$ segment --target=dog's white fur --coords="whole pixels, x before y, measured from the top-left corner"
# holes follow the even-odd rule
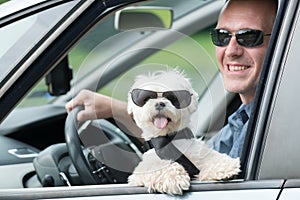
[[[198,103],[198,95],[193,89],[190,82],[183,73],[176,70],[170,70],[168,71],[162,71],[151,74],[147,76],[143,75],[137,77],[131,89],[139,88],[159,92],[178,90],[188,90],[192,95],[192,99],[191,103],[188,107],[181,109],[176,109],[168,99],[163,98],[151,99],[142,107],[135,105],[129,92],[128,99],[128,113],[133,115],[135,122],[143,130],[142,137],[146,140],[160,136],[165,136],[172,132],[179,131],[185,128],[190,128],[190,117],[192,113],[196,111]],[[142,160],[135,169],[132,175],[128,179],[129,184],[137,186],[143,186],[147,187],[149,192],[154,191],[171,194],[171,195],[182,194],[183,190],[188,190],[190,185],[190,177],[183,167],[179,164],[170,160],[162,160],[156,154],[154,148],[144,153]],[[229,178],[240,173],[240,163],[239,158],[233,159],[225,154],[221,154],[211,149],[201,141],[196,139],[180,139],[171,142],[201,171],[194,179],[204,181],[211,180],[221,180]],[[167,116],[170,120],[166,127],[162,128],[158,128],[154,125],[153,120],[157,114]],[[155,104],[163,101],[167,106],[159,113],[155,108]]]

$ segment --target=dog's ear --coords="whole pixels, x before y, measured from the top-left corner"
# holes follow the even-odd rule
[[[133,115],[133,106],[134,106],[132,101],[130,92],[129,91],[128,96],[127,111],[129,115]]]
[[[189,107],[188,108],[190,113],[192,113],[196,111],[198,107],[198,101],[199,97],[198,93],[193,90],[191,98],[191,103]]]
[[[133,115],[133,108],[131,103],[129,102],[128,101],[127,110],[127,111],[129,115]]]

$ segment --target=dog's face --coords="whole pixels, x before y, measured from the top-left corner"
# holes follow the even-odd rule
[[[191,113],[196,111],[198,103],[198,94],[193,89],[189,81],[183,74],[176,71],[167,71],[165,72],[160,72],[147,76],[138,76],[128,95],[128,113],[132,115],[136,123],[143,131],[142,137],[146,140],[159,136],[164,136],[170,133],[189,127]]]

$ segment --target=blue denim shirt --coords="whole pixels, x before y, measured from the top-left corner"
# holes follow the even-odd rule
[[[217,134],[206,143],[214,149],[221,153],[225,153],[234,158],[240,157],[242,152],[243,148],[244,141],[247,130],[249,120],[247,120],[245,124],[240,113],[243,110],[245,110],[249,118],[252,110],[253,101],[247,105],[241,105],[238,110],[233,113],[228,119],[228,124],[220,130],[218,134]]]

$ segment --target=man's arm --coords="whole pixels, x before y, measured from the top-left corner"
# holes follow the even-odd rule
[[[120,128],[124,127],[134,136],[141,139],[141,131],[136,125],[129,114],[127,112],[127,103],[104,95],[87,90],[83,90],[79,92],[80,93],[65,105],[67,112],[70,112],[74,108],[78,106],[83,106],[84,110],[80,111],[77,116],[77,121],[83,121],[97,119],[101,119],[114,118],[115,121],[121,124]]]

